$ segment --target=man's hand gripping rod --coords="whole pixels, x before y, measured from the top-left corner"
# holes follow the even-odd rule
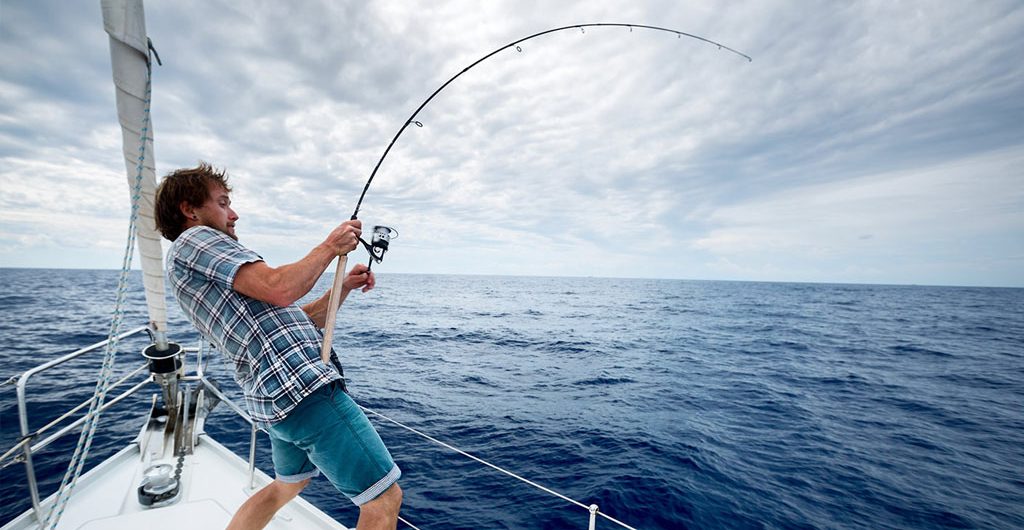
[[[324,334],[324,341],[321,353],[322,360],[328,364],[337,312],[339,306],[347,262],[347,255],[341,255],[339,259],[329,300],[328,311],[325,321]],[[367,270],[368,274],[374,262],[381,262],[388,249],[390,240],[398,236],[397,230],[387,226],[378,225],[373,227],[373,236],[369,244],[359,236],[358,241],[363,244],[370,256]],[[357,219],[354,214],[351,219]]]

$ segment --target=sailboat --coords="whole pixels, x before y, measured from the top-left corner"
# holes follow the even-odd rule
[[[152,131],[149,118],[150,85],[153,51],[146,34],[142,1],[102,1],[104,27],[109,36],[118,115],[122,128],[125,160],[133,207],[134,236],[140,257],[149,324],[121,333],[112,324],[113,336],[26,371],[17,377],[17,392],[22,440],[3,455],[5,459],[18,459],[24,462],[26,485],[33,507],[4,526],[4,530],[47,528],[103,529],[224,528],[240,505],[272,479],[254,466],[256,427],[252,429],[250,457],[248,463],[205,433],[204,423],[212,408],[221,402],[252,424],[245,411],[229,400],[204,374],[201,347],[184,348],[168,340],[161,243],[152,215],[156,183]],[[36,375],[123,340],[149,333],[153,343],[143,351],[151,377],[113,396],[90,414],[60,429],[55,428],[68,414],[33,432],[36,418],[29,418],[26,397]],[[32,457],[57,439],[95,420],[95,416],[134,394],[153,390],[157,390],[138,436],[118,452],[45,499],[41,500]],[[267,528],[284,529],[342,529],[346,527],[300,497],[280,511]],[[96,395],[84,405],[99,402]]]
[[[58,529],[103,530],[224,529],[237,509],[254,493],[273,480],[255,466],[257,427],[246,412],[227,397],[204,372],[205,346],[184,347],[169,340],[161,242],[152,216],[156,184],[152,129],[149,107],[153,61],[160,60],[147,36],[142,0],[101,0],[104,27],[109,36],[111,58],[126,169],[132,205],[132,218],[117,301],[108,338],[34,367],[15,377],[21,439],[0,455],[0,468],[20,463],[24,466],[25,489],[32,507],[3,526],[1,530]],[[95,396],[53,420],[30,417],[27,397],[35,376],[101,349],[106,352]],[[139,426],[139,434],[117,452],[80,476],[100,414],[121,414],[117,409],[107,411],[131,396],[151,391],[149,411]],[[33,457],[58,439],[82,429],[68,473],[57,492],[41,498]],[[251,426],[248,460],[239,457],[204,430],[207,419],[216,405],[229,408]],[[120,327],[122,297],[135,246],[140,256],[149,323],[124,331]],[[266,528],[273,530],[348,528],[300,496],[280,510]],[[364,411],[584,509],[592,530],[598,515],[624,528],[633,528],[599,511],[597,505],[586,505],[501,468],[364,407]],[[144,364],[115,382],[110,380],[109,367],[121,341],[149,335],[151,343],[143,350]],[[147,369],[149,376],[113,396],[115,390]],[[88,413],[74,421],[69,420],[88,406]],[[50,421],[44,427],[32,429],[44,421]],[[403,524],[416,527],[400,516]]]

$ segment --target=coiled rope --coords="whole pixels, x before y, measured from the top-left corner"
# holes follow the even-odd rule
[[[140,204],[143,174],[150,117],[152,71],[151,56],[147,61],[147,73],[144,104],[144,111],[137,162],[137,172],[132,190],[129,230],[108,337],[101,369],[90,408],[86,416],[81,436],[58,491],[53,507],[41,526],[53,530],[59,522],[62,516],[86,461],[100,417],[101,411],[110,383],[119,341],[119,332],[124,314],[122,307],[126,294],[136,237],[136,225]]]

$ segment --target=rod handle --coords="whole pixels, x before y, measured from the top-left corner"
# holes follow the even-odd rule
[[[337,266],[329,299],[324,329],[324,340],[321,352],[321,358],[324,363],[328,363],[330,354],[336,320],[336,316],[340,302],[341,293],[347,265],[347,255],[343,255],[338,258]]]

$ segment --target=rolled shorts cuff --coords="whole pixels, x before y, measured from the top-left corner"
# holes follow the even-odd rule
[[[350,499],[355,505],[360,506],[375,499],[396,483],[401,476],[401,471],[396,463],[388,473],[374,484],[358,495]]]
[[[320,475],[320,470],[315,468],[311,471],[293,475],[286,475],[276,474],[276,480],[286,483],[297,483],[309,479],[314,478]]]

